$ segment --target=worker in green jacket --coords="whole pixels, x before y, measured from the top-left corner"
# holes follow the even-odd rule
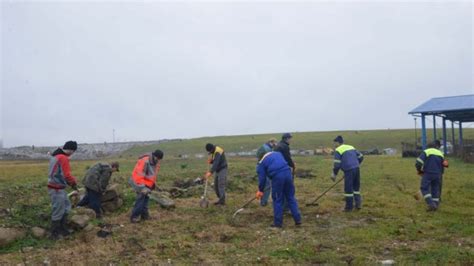
[[[275,138],[271,138],[258,149],[256,154],[257,158],[257,164],[262,159],[265,154],[272,151],[276,147],[278,143],[276,139]],[[263,195],[260,201],[260,205],[265,207],[268,203],[269,196],[271,195],[271,181],[268,176],[266,180],[266,185],[263,192]]]
[[[113,162],[111,163],[98,163],[93,166],[89,168],[84,177],[82,182],[86,189],[86,194],[78,204],[78,206],[86,206],[94,210],[96,214],[96,218],[102,218],[101,205],[101,195],[105,192],[110,180],[112,173],[119,171],[119,162]]]

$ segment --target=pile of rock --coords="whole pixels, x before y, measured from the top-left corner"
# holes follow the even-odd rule
[[[150,199],[151,199],[156,202],[164,209],[171,209],[175,208],[175,203],[171,198],[170,199],[171,195],[169,192],[163,191],[152,191],[150,195],[149,194]]]
[[[105,212],[113,212],[120,208],[123,204],[123,195],[119,184],[110,184],[104,194],[101,196],[102,207]]]
[[[26,236],[27,231],[25,229],[21,228],[6,228],[0,227],[0,247],[4,247],[12,243],[17,240],[22,238]]]

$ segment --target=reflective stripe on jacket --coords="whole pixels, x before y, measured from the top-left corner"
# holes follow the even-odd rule
[[[158,163],[154,164],[150,161],[152,157],[151,153],[140,157],[135,166],[131,177],[129,182],[135,190],[138,190],[145,187],[145,186],[151,189],[154,189],[158,173],[160,169],[160,164]]]
[[[227,163],[224,150],[220,147],[219,146],[215,146],[215,150],[211,155],[211,160],[212,166],[210,171],[211,173],[218,172],[227,167]]]
[[[270,152],[265,154],[258,164],[257,167],[257,172],[259,180],[259,191],[263,192],[266,184],[266,178],[268,177],[271,179],[281,172],[288,171],[290,172],[290,168],[288,164],[283,156],[280,152]],[[291,177],[291,172],[290,175]]]
[[[422,171],[426,173],[435,174],[442,174],[444,171],[443,163],[444,159],[444,155],[443,154],[440,150],[434,148],[430,148],[423,151],[416,161],[416,165],[415,165],[418,171]]]
[[[363,155],[352,146],[343,144],[336,148],[334,156],[334,166],[333,171],[336,176],[338,172],[341,168],[344,171],[348,171],[359,167],[361,162],[363,161]]]

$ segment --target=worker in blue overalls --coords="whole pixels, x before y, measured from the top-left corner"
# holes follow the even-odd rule
[[[360,164],[363,160],[363,155],[352,146],[344,144],[343,136],[337,136],[334,140],[335,147],[334,160],[334,165],[333,172],[330,178],[334,181],[336,180],[336,176],[341,168],[344,173],[344,194],[346,203],[344,210],[346,212],[351,212],[353,209],[353,204],[355,201],[355,208],[360,211],[361,205],[360,182],[360,172],[359,168]]]
[[[441,177],[444,172],[444,168],[448,166],[448,162],[444,159],[444,155],[439,149],[441,145],[437,140],[429,145],[428,149],[424,150],[418,158],[417,158],[415,166],[418,172],[418,174],[422,176],[421,182],[420,189],[425,200],[428,206],[427,211],[435,211],[439,208]]]
[[[287,202],[296,226],[301,225],[301,216],[298,207],[297,201],[295,197],[295,188],[293,182],[292,172],[288,164],[283,156],[280,152],[270,152],[265,154],[258,164],[257,166],[257,170],[259,181],[258,190],[255,197],[260,200],[264,193],[267,177],[271,178],[272,186],[272,195],[274,214],[274,221],[271,227],[281,228],[283,224],[283,204],[284,200]]]

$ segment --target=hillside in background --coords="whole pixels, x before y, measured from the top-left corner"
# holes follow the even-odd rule
[[[307,150],[333,146],[333,139],[338,135],[342,135],[347,143],[352,145],[361,150],[368,150],[376,148],[379,150],[386,148],[394,148],[401,152],[401,142],[415,143],[415,133],[413,129],[388,129],[386,130],[369,130],[347,131],[313,132],[300,132],[293,133],[293,139],[291,145],[291,149],[300,150],[298,149]],[[136,146],[125,152],[124,156],[136,156],[150,151],[159,147],[167,154],[173,156],[181,154],[194,154],[205,153],[204,147],[206,143],[210,142],[222,146],[228,152],[251,151],[258,148],[271,137],[280,139],[281,133],[273,134],[248,135],[234,136],[205,137],[193,139],[171,141],[157,145],[152,145]],[[466,129],[463,131],[465,139],[470,139],[474,138],[474,129]],[[432,141],[433,129],[428,130],[428,139]],[[451,135],[449,130],[448,135],[448,141],[451,141]],[[441,130],[438,130],[437,137],[441,137]],[[418,138],[422,135],[418,132]],[[455,132],[457,142],[457,131]]]

